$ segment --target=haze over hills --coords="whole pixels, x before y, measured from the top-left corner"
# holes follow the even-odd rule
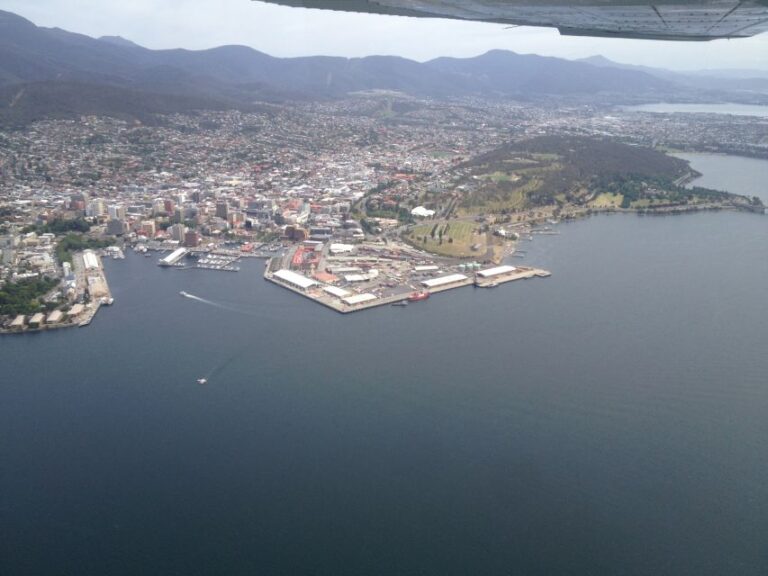
[[[702,70],[679,72],[644,66],[618,63],[599,55],[578,60],[578,62],[590,64],[597,67],[642,72],[672,83],[682,88],[705,90],[723,94],[730,94],[741,93],[745,95],[752,93],[768,95],[768,72],[760,70]]]
[[[440,58],[424,63],[391,56],[356,58],[322,57],[276,58],[245,46],[224,46],[206,50],[149,50],[120,37],[93,38],[55,28],[42,28],[13,13],[0,11],[0,124],[21,125],[40,118],[96,113],[141,118],[153,114],[194,109],[249,108],[257,102],[335,98],[365,90],[393,90],[419,97],[446,98],[476,95],[525,99],[543,96],[566,97],[586,97],[609,94],[614,97],[658,99],[678,89],[677,80],[648,70],[519,54],[497,50],[472,58]]]

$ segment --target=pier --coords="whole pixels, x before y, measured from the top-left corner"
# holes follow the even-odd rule
[[[423,295],[414,299],[414,294],[426,294],[426,297],[445,291],[471,286],[487,288],[495,287],[501,284],[523,279],[551,277],[551,272],[537,268],[504,266],[478,272],[474,275],[454,274],[422,282],[423,290],[415,292],[410,285],[403,285],[396,288],[396,293],[383,296],[369,292],[354,292],[331,285],[327,285],[318,281],[285,269],[274,270],[275,261],[270,261],[265,268],[264,276],[266,280],[342,314],[346,314],[383,306],[391,306],[416,299],[421,300],[426,299]]]

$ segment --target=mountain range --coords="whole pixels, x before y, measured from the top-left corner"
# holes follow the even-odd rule
[[[97,113],[147,119],[154,114],[197,109],[253,108],[260,102],[339,98],[353,92],[376,90],[398,91],[417,97],[450,98],[474,95],[493,97],[528,99],[542,96],[579,97],[610,94],[619,97],[658,99],[684,86],[675,74],[605,63],[610,61],[574,61],[495,50],[473,58],[441,58],[422,63],[390,55],[359,58],[324,57],[276,58],[245,46],[226,46],[205,50],[150,50],[117,36],[94,38],[54,28],[44,28],[10,12],[0,11],[0,125],[23,125],[35,119]]]

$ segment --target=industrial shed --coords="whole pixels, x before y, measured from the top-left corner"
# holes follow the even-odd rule
[[[356,305],[372,301],[378,298],[374,295],[369,293],[365,293],[343,298],[343,302],[349,305]]]
[[[317,282],[305,276],[286,269],[282,269],[274,273],[274,277],[279,279],[296,288],[304,290],[319,284]]]
[[[441,287],[460,282],[467,280],[469,278],[465,275],[461,274],[453,274],[447,276],[425,280],[420,283],[427,288],[434,288]]]
[[[501,275],[510,273],[516,271],[516,269],[514,266],[506,265],[496,267],[480,271],[477,272],[477,275],[483,278],[488,278]]]
[[[328,293],[339,298],[343,298],[349,295],[351,293],[344,289],[333,286],[326,286],[322,289]]]

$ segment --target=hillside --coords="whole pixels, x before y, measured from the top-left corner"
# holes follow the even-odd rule
[[[461,175],[462,194],[457,198],[459,211],[464,214],[489,212],[506,213],[543,206],[628,207],[638,208],[658,205],[683,204],[696,201],[695,195],[722,198],[728,194],[700,189],[689,191],[676,183],[691,172],[687,162],[649,148],[626,145],[613,140],[581,137],[546,136],[509,144],[479,156],[457,168],[457,173]]]
[[[387,55],[352,59],[331,57],[276,58],[245,46],[225,46],[204,50],[149,50],[120,37],[92,38],[58,29],[42,28],[12,13],[0,11],[0,87],[4,87],[0,99],[0,115],[6,123],[17,124],[40,117],[97,113],[119,115],[149,114],[169,109],[178,96],[179,111],[198,105],[210,107],[242,107],[256,100],[269,101],[339,98],[351,92],[380,89],[398,91],[419,97],[450,98],[472,95],[492,97],[520,97],[613,94],[621,96],[656,95],[672,88],[671,83],[641,71],[623,70],[558,59],[495,51],[471,59],[441,58],[424,63]],[[78,100],[66,96],[76,85],[87,85],[89,97]],[[37,97],[11,105],[14,97],[26,86]],[[161,100],[162,94],[175,97]]]

